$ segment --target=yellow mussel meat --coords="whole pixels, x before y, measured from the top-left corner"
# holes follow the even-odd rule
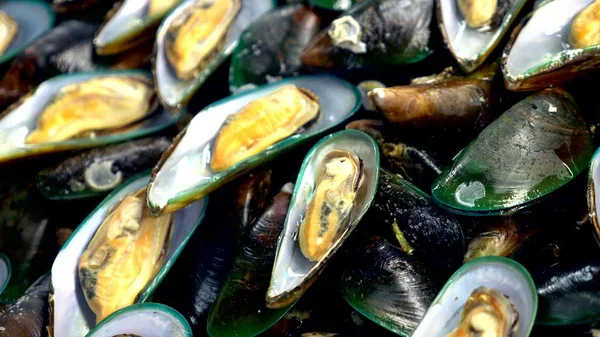
[[[570,37],[569,40],[569,44],[574,48],[584,48],[600,44],[600,0],[596,0],[577,15],[572,24]]]
[[[300,226],[299,233],[299,244],[302,252],[306,258],[312,261],[317,261],[321,260],[342,234],[348,223],[350,214],[354,206],[358,190],[364,179],[364,174],[362,160],[355,154],[347,150],[333,150],[326,155],[317,173],[316,186],[305,216]]]
[[[94,235],[80,259],[78,267],[81,287],[90,309],[95,313],[97,322],[101,321],[114,312],[135,302],[138,296],[164,265],[172,230],[172,215],[168,214],[157,218],[150,217],[145,201],[146,189],[144,188],[126,197],[111,210]]]
[[[296,133],[319,117],[319,106],[318,99],[309,89],[299,88],[294,85],[286,85],[270,94],[252,101],[241,110],[230,116],[220,131],[215,141],[210,165],[214,172],[222,171],[243,160],[259,153],[275,143]]]
[[[156,102],[154,90],[150,81],[141,78],[118,76],[106,76],[70,85],[61,88],[53,99],[40,115],[37,124],[37,128],[26,137],[25,143],[32,144],[61,141],[75,137],[85,132],[121,128],[127,126],[148,116],[152,111]]]
[[[458,6],[465,20],[469,27],[474,28],[480,28],[487,25],[491,22],[495,15],[497,11],[498,7],[498,0],[458,0]]]
[[[148,17],[156,17],[165,15],[169,11],[176,5],[183,0],[152,0],[149,2],[148,13]]]
[[[15,38],[18,31],[18,26],[17,22],[12,19],[9,15],[2,11],[0,11],[0,55],[3,55],[9,47]]]
[[[477,337],[482,336],[505,337],[515,337],[518,329],[518,323],[519,315],[509,298],[496,289],[484,287],[479,287],[473,291],[464,306],[461,317],[461,321],[458,327],[445,337]]]
[[[169,28],[166,43],[166,55],[178,78],[186,80],[194,78],[209,62],[213,60],[221,50],[228,33],[241,7],[241,0],[199,0],[174,20]]]

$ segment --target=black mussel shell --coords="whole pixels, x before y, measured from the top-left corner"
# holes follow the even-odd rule
[[[45,327],[47,323],[48,305],[48,296],[50,288],[50,274],[45,274],[32,284],[22,297],[14,304],[6,309],[5,313],[0,316],[0,336],[13,337],[40,337],[44,335]]]

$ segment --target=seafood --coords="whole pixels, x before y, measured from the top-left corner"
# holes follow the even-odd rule
[[[221,129],[215,140],[210,166],[214,172],[219,172],[227,169],[241,161],[260,153],[270,146],[302,130],[309,124],[319,118],[319,108],[318,97],[308,89],[299,88],[292,84],[284,86],[270,94],[253,101],[247,105],[241,110],[230,116]]]
[[[166,215],[156,218],[150,218],[145,207],[145,188],[134,194],[126,197],[109,213],[88,245],[82,255],[78,266],[81,285],[83,289],[87,302],[96,315],[96,321],[99,322],[117,310],[133,303],[140,293],[164,265],[172,230],[172,215]]]
[[[102,13],[110,9],[117,0],[52,0],[52,8],[55,12],[60,13],[65,13],[67,14],[81,12],[98,12]]]
[[[575,17],[571,26],[571,32],[569,38],[570,45],[574,48],[584,48],[600,44],[600,1],[596,0],[589,5]]]
[[[572,97],[565,91],[558,89],[548,89],[528,97],[510,108],[478,135],[478,137],[455,158],[452,167],[442,172],[432,187],[432,196],[445,207],[453,212],[473,214],[503,214],[526,207],[546,196],[573,179],[584,170],[592,154],[592,141],[585,123]],[[499,163],[496,158],[504,158]]]
[[[298,75],[301,71],[300,53],[316,33],[322,29],[322,20],[315,11],[308,7],[300,4],[291,4],[277,8],[266,13],[248,27],[241,36],[239,43],[233,52],[229,74],[229,83],[230,91],[233,92],[249,86],[261,85],[282,78]]]
[[[59,141],[71,138],[83,132],[123,127],[146,117],[153,109],[154,93],[150,83],[146,82],[143,78],[129,78],[106,76],[62,87],[39,116],[37,129],[31,132],[25,139],[25,144],[35,144]]]
[[[70,199],[90,197],[103,194],[112,190],[136,174],[152,168],[163,152],[167,150],[171,143],[167,138],[161,137],[130,141],[123,143],[94,149],[69,158],[52,168],[45,169],[39,173],[36,179],[36,184],[39,190],[49,199]]]
[[[500,257],[485,257],[471,260],[454,273],[432,303],[425,315],[411,336],[416,337],[450,337],[482,335],[513,337],[526,337],[530,335],[535,319],[538,306],[538,298],[533,280],[527,270],[515,261]],[[462,311],[462,315],[457,314]]]
[[[197,76],[197,69],[206,65],[219,53],[223,46],[224,37],[228,32],[241,7],[241,0],[224,0],[220,1],[206,0],[199,0],[179,17],[175,19],[169,28],[166,43],[166,54],[177,75],[181,79],[189,79]]]
[[[18,27],[18,23],[14,21],[11,17],[4,12],[0,10],[0,57],[4,54],[9,47],[13,41],[17,33]]]
[[[519,315],[510,299],[498,290],[482,286],[477,288],[471,293],[464,306],[461,316],[461,321],[458,327],[445,337],[465,337],[472,336],[477,334],[510,337],[515,336],[518,330],[518,323]]]
[[[174,141],[174,145],[166,151],[154,170],[153,178],[148,190],[148,203],[152,213],[156,215],[174,211],[209,193],[225,183],[291,149],[343,122],[357,110],[360,103],[360,96],[356,89],[343,80],[329,76],[312,75],[287,79],[274,83],[265,85],[253,90],[241,92],[211,105],[196,115]],[[241,111],[251,102],[266,103],[263,98],[289,85],[310,90],[318,99],[318,105],[321,112],[319,118],[299,134],[279,142],[223,171],[215,173],[211,167],[215,163],[211,158],[214,154],[214,141],[221,131],[224,125],[235,126],[236,122],[229,125],[228,118]],[[289,87],[288,92],[293,92],[299,102],[309,97],[303,93]],[[296,109],[288,111],[269,111],[273,113],[290,116]],[[231,128],[228,134],[235,137],[242,136],[235,133],[235,128]],[[265,139],[273,138],[267,134],[260,134]],[[287,121],[276,118],[277,123],[287,123]],[[292,122],[296,128],[300,127],[302,123]],[[252,110],[246,109],[244,113],[253,114]],[[259,129],[270,126],[265,123]],[[227,150],[237,151],[240,149],[232,148]],[[186,172],[184,180],[181,172]],[[308,103],[315,104],[311,99]],[[251,103],[250,107],[257,104]],[[216,164],[221,165],[218,160]]]
[[[48,301],[48,296],[50,281],[49,275],[45,274],[30,286],[22,297],[15,303],[8,307],[4,313],[0,313],[0,335],[4,336],[33,337],[39,337],[43,336],[47,319]]]
[[[267,307],[274,309],[285,307],[297,301],[316,280],[327,264],[347,239],[367,210],[373,200],[378,183],[379,163],[379,153],[376,143],[365,133],[353,130],[344,130],[325,137],[311,149],[302,164],[290,206],[289,214],[285,221],[282,237],[277,246],[277,253],[269,287],[266,296]],[[336,190],[336,184],[340,184],[340,191]],[[291,268],[295,273],[288,273]],[[331,212],[322,208],[330,208]]]
[[[591,161],[590,166],[588,177],[588,186],[587,201],[589,212],[589,216],[591,220],[593,227],[594,234],[597,242],[600,246],[600,220],[599,218],[600,214],[598,210],[599,209],[600,195],[600,153],[597,149],[593,156]]]

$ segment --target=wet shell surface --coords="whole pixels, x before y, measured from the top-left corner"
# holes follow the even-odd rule
[[[9,282],[11,277],[11,266],[10,261],[6,255],[2,254],[0,254],[0,295]]]
[[[78,279],[78,268],[81,258],[89,244],[94,244],[92,239],[112,209],[128,196],[146,187],[150,179],[149,171],[132,178],[120,188],[111,193],[98,207],[74,232],[57,256],[52,267],[52,284],[54,291],[54,330],[55,336],[81,336],[87,334],[96,324],[95,315],[86,302],[86,289],[82,288]],[[202,221],[208,200],[203,199],[194,203],[172,215],[172,231],[167,249],[161,250],[159,255],[166,260],[164,264],[142,289],[138,296],[133,301],[137,303],[147,302],[180,255],[189,238]],[[109,316],[104,322],[110,321],[113,316]]]
[[[151,211],[155,214],[172,212],[207,194],[229,181],[303,142],[322,133],[347,119],[357,110],[360,103],[360,97],[355,88],[348,83],[335,77],[315,75],[291,78],[234,95],[213,104],[197,114],[186,129],[176,139],[173,146],[166,152],[154,171],[153,178],[148,191],[148,201]],[[299,103],[302,109],[293,109],[283,114],[276,114],[277,118],[270,118],[270,123],[261,123],[259,137],[270,138],[280,132],[266,131],[269,127],[291,123],[297,127],[306,126],[294,135],[294,130],[284,130],[290,136],[274,143],[270,139],[270,145],[255,154],[249,152],[233,165],[221,171],[215,171],[210,167],[220,163],[214,161],[215,142],[224,128],[233,127],[224,137],[244,139],[243,145],[253,137],[256,130],[247,129],[248,134],[236,132],[235,120],[239,117],[232,117],[241,111],[243,115],[257,113],[280,113],[267,108],[264,98],[286,87],[293,93],[295,102]],[[301,120],[278,118],[285,116],[294,117],[293,112],[310,112]],[[316,121],[309,125],[304,125],[314,116],[317,100],[320,112]],[[303,91],[291,90],[290,85],[309,90]],[[283,106],[290,101],[285,100],[276,105]],[[259,106],[259,110],[253,110],[252,106]],[[224,149],[232,142],[225,142]],[[240,124],[240,130],[247,127]],[[230,160],[230,153],[224,159]],[[281,139],[279,134],[275,139]],[[228,124],[230,119],[233,124]]]

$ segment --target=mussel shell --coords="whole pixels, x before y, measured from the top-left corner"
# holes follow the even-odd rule
[[[0,57],[0,64],[8,61],[23,51],[30,43],[50,29],[54,24],[55,16],[50,7],[46,2],[37,0],[8,0],[0,3],[0,10],[11,17],[17,24],[17,33],[5,52]]]
[[[307,67],[344,71],[353,71],[366,68],[379,69],[392,65],[407,64],[418,62],[430,55],[437,44],[433,36],[437,30],[432,26],[433,8],[434,4],[432,0],[377,0],[363,2],[343,14],[336,20],[346,20],[346,24],[354,25],[348,40],[353,40],[356,48],[363,49],[354,51],[335,43],[329,33],[332,26],[318,34],[304,50],[301,56],[302,61]]]
[[[400,248],[392,244],[381,237],[371,237],[364,246],[357,247],[356,256],[352,258],[352,262],[341,278],[341,288],[344,299],[354,308],[363,315],[385,328],[397,334],[405,337],[409,336],[416,327],[440,288],[434,280],[435,276],[429,268],[416,257],[408,255]]]
[[[36,40],[20,55],[11,63],[9,68],[0,82],[0,109],[3,110],[47,79],[60,74],[81,71],[88,71],[94,69],[94,64],[92,60],[93,52],[92,39],[99,25],[77,20],[66,20]]]
[[[52,0],[52,9],[56,12],[62,14],[72,14],[80,12],[91,12],[107,10],[117,1],[115,0]]]
[[[412,254],[423,261],[439,275],[442,280],[447,277],[461,265],[465,249],[462,229],[454,216],[438,206],[429,196],[410,183],[396,176],[385,170],[381,170],[379,186],[373,205],[369,213],[369,219],[380,222],[386,226],[386,232],[391,233],[392,226],[397,226],[407,243],[413,249]]]
[[[545,269],[537,270],[533,272],[534,279],[538,288],[539,304],[539,309],[536,323],[544,325],[567,325],[596,323],[600,318],[600,263],[596,260],[584,259],[584,260],[567,263],[561,263],[553,265]]]
[[[442,173],[432,187],[432,194],[436,201],[453,212],[475,215],[485,215],[502,214],[524,208],[546,196],[570,181],[585,169],[592,154],[592,140],[586,125],[573,98],[565,91],[558,89],[548,89],[522,100],[504,113],[484,130],[473,142],[457,155],[452,166]]]
[[[0,315],[0,335],[10,337],[42,337],[47,320],[48,300],[48,295],[50,288],[50,276],[45,274],[32,284],[22,297],[14,304],[8,307],[6,311]]]
[[[154,300],[169,305],[183,314],[190,324],[195,334],[203,334],[206,330],[206,323],[210,309],[216,300],[229,271],[238,248],[236,244],[245,236],[250,227],[266,208],[269,201],[272,174],[270,170],[258,170],[227,185],[211,194],[211,203],[212,207],[208,209],[205,224],[194,233],[190,240],[194,243],[186,248],[155,294]],[[175,293],[172,289],[179,289]]]
[[[43,170],[36,176],[36,186],[45,197],[53,200],[85,198],[105,194],[136,174],[151,169],[171,143],[167,138],[147,138],[94,149],[66,159],[57,166]]]
[[[291,183],[283,186],[281,190],[274,198],[273,202],[251,227],[237,255],[232,269],[211,310],[208,321],[207,330],[211,337],[222,336],[254,336],[268,329],[280,319],[292,306],[272,310],[267,308],[264,297],[268,287],[272,268],[275,258],[275,251],[278,239],[283,229],[285,220],[292,195],[293,186]]]
[[[1,294],[8,284],[11,278],[12,271],[10,261],[6,255],[0,253],[0,294]]]
[[[283,77],[297,76],[301,70],[300,53],[311,39],[322,28],[321,19],[312,9],[304,5],[296,4],[276,8],[264,14],[244,31],[237,46],[233,51],[229,79],[229,88],[232,93],[243,87],[261,85]]]
[[[600,151],[597,149],[592,158],[590,165],[589,173],[588,178],[588,195],[587,199],[589,212],[589,216],[593,227],[594,234],[599,245],[600,245],[600,215],[599,211],[600,195]]]

